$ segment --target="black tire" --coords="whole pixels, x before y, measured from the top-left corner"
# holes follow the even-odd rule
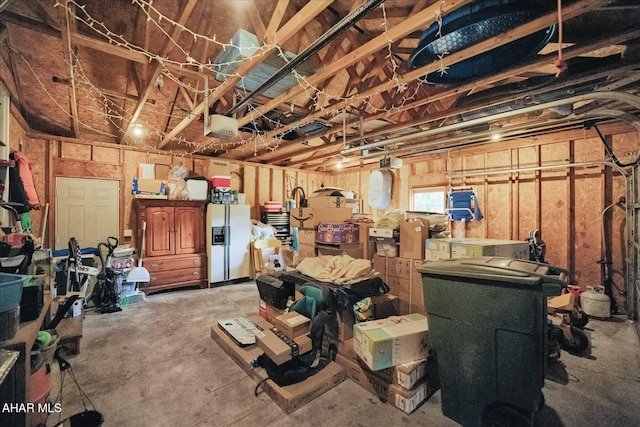
[[[575,315],[573,312],[570,317],[571,325],[576,327],[582,329],[586,326],[589,320],[589,319],[588,315],[584,312],[585,311],[579,310],[579,315]]]
[[[570,353],[578,354],[583,352],[587,349],[589,345],[589,341],[587,336],[585,332],[578,328],[571,326],[570,329],[572,335],[571,339],[567,339],[564,334],[562,334],[559,342],[562,349]]]
[[[488,410],[484,418],[483,427],[530,427],[532,424],[532,414],[526,414],[519,410],[507,405],[499,405]]]

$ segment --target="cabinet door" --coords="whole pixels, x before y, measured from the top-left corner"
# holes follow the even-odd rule
[[[174,254],[174,232],[175,228],[174,207],[148,207],[146,215],[147,226],[146,231],[145,257],[150,257],[157,256],[170,255]]]
[[[198,207],[175,207],[175,224],[176,228],[175,239],[175,254],[187,254],[200,252],[202,249],[203,234],[204,224],[201,211]]]

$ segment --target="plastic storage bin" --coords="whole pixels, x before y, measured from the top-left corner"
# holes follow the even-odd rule
[[[24,276],[4,273],[0,273],[0,313],[11,310],[19,306],[21,300]]]
[[[567,271],[539,263],[501,257],[478,257],[467,259],[451,259],[424,263],[419,270],[422,275],[425,305],[428,316],[430,345],[438,362],[441,385],[442,410],[445,415],[466,426],[492,425],[493,421],[515,416],[531,424],[535,413],[544,401],[542,391],[547,355],[547,343],[546,296],[561,294]]]

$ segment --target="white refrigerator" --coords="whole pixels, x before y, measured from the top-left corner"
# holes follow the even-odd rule
[[[250,205],[215,204],[209,203],[207,208],[206,221],[206,242],[208,261],[208,279],[211,286],[217,286],[250,280],[251,272],[251,261],[250,252],[251,232]]]

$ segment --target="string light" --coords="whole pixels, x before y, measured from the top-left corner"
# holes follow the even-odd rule
[[[132,0],[132,4],[138,7],[146,18],[146,22],[159,30],[169,41],[171,48],[179,52],[174,58],[163,57],[129,41],[125,37],[110,30],[107,25],[91,16],[85,5],[69,0],[69,13],[76,21],[85,25],[110,44],[146,57],[150,63],[155,60],[162,66],[160,77],[165,77],[183,88],[195,98],[205,93],[171,72],[169,66],[194,69],[200,71],[212,69],[211,61],[200,62],[171,35],[171,29],[178,29],[177,34],[188,34],[195,42],[202,41],[217,45],[223,50],[237,47],[230,43],[221,43],[216,37],[200,34],[162,14],[153,4],[153,0]],[[393,52],[394,41],[390,37],[385,4],[382,4],[382,28],[387,37],[387,55],[379,73],[387,73],[390,81],[394,82],[393,87],[386,91],[395,102],[387,106],[380,90],[368,95],[329,93],[325,88],[314,85],[294,69],[291,73],[310,101],[312,113],[324,112],[325,108],[341,101],[361,110],[361,115],[383,113],[390,118],[395,113],[404,111],[404,105],[415,100],[425,85],[430,84],[425,77],[406,83],[401,80],[398,73],[400,67]],[[255,156],[259,149],[276,151],[284,141],[282,134],[266,138],[264,134],[276,132],[283,125],[279,121],[260,114],[260,121],[276,131],[255,131],[247,138],[242,133],[238,141],[225,141],[215,140],[205,145],[187,140],[181,136],[172,138],[172,142],[195,149],[185,153],[194,154],[213,150],[226,151],[232,148],[241,150],[252,149]],[[83,84],[78,88],[102,106],[101,113],[109,124],[120,132],[124,133],[121,123],[127,123],[129,114],[126,110],[111,99],[115,95],[102,93],[90,80],[82,69],[80,60],[74,55],[74,79]],[[139,123],[147,129],[146,136],[161,142],[167,134],[147,123]],[[193,113],[179,106],[180,111],[169,114],[153,109],[153,116],[163,115],[169,119],[182,119]],[[263,45],[255,52],[254,57],[274,51],[282,57],[287,58],[279,45]],[[40,81],[30,65],[31,71],[47,94],[64,113],[70,117],[70,112],[57,102]],[[240,59],[218,65],[236,70],[244,60]],[[445,0],[441,0],[439,9],[435,12],[437,25],[442,26],[442,10]],[[94,132],[112,137],[117,136],[94,128],[86,123],[80,124]],[[300,127],[310,124],[314,120],[301,118],[296,127]],[[235,71],[228,74],[217,72],[225,78],[242,77]],[[139,141],[128,141],[129,135],[124,135],[124,142],[138,145]],[[57,0],[53,7],[65,7]],[[249,105],[248,112],[256,111],[255,106]],[[340,111],[335,110],[329,113],[336,116]],[[440,73],[446,72],[446,67],[441,66]],[[182,56],[184,61],[176,60],[176,56]],[[21,58],[28,63],[24,55],[20,54]],[[291,112],[293,115],[293,103],[291,103]],[[185,113],[182,117],[176,114]],[[145,105],[143,111],[149,108]]]

